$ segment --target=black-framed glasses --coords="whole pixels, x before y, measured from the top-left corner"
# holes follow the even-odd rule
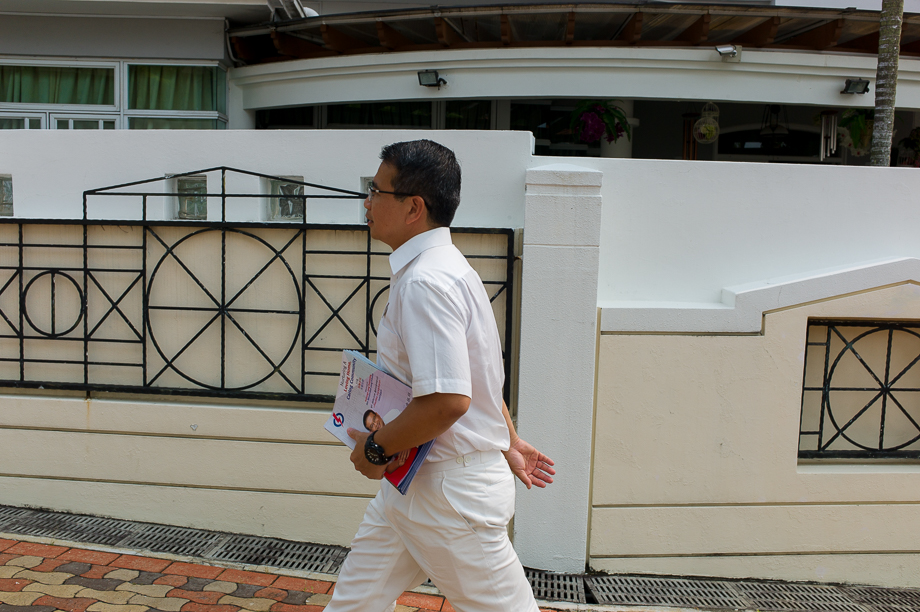
[[[368,190],[367,199],[372,200],[378,194],[388,194],[393,195],[399,197],[411,197],[415,194],[381,190],[373,184],[368,184]]]

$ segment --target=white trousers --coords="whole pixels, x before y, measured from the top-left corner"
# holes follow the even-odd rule
[[[405,591],[414,588],[430,578],[458,612],[539,612],[531,588],[507,535],[507,526],[514,512],[514,478],[500,451],[487,451],[422,466],[404,497],[386,481],[369,505],[339,576],[332,599],[324,612],[383,612],[393,609],[393,602]]]

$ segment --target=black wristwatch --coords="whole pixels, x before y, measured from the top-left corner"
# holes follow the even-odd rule
[[[385,465],[390,461],[392,457],[388,457],[382,447],[374,441],[374,436],[376,432],[372,432],[366,439],[364,450],[366,459],[371,463],[378,466]]]

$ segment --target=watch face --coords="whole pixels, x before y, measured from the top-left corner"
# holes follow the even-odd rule
[[[375,465],[382,465],[386,464],[388,459],[383,448],[373,440],[373,434],[367,438],[365,445],[365,456],[369,462]]]

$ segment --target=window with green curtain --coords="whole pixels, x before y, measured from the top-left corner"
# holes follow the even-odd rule
[[[115,68],[63,67],[41,66],[0,65],[0,103],[45,104],[115,105],[114,87],[115,75]]]
[[[226,112],[226,76],[223,70],[217,67],[168,65],[161,66],[141,65],[128,65],[128,108],[143,110],[209,111]]]
[[[129,120],[129,129],[184,129],[188,130],[197,129],[226,129],[226,123],[222,121],[215,119],[179,118],[167,118],[131,117]]]
[[[488,130],[491,126],[491,100],[459,100],[446,102],[445,129],[459,129]]]
[[[431,118],[431,101],[412,101],[408,102],[360,103],[332,105],[327,106],[327,125],[348,125],[358,127],[368,126],[383,127],[404,127],[427,128],[432,127]]]

